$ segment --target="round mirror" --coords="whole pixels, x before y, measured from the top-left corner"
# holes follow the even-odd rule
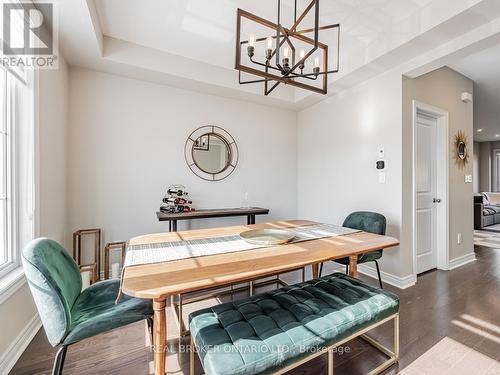
[[[466,146],[465,142],[461,141],[463,142],[459,142],[458,145],[457,149],[458,157],[462,160],[464,160],[466,156]]]
[[[215,126],[204,126],[193,131],[187,139],[185,147],[185,153],[186,161],[189,167],[198,177],[211,181],[216,181],[224,179],[232,173],[236,166],[238,159],[238,149],[235,141],[231,135],[222,128]]]
[[[222,136],[216,133],[206,133],[196,139],[192,147],[192,154],[193,160],[197,167],[206,173],[211,174],[217,174],[223,172],[227,167],[230,161],[230,147]]]

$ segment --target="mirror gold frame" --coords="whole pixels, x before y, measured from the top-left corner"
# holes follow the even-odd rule
[[[467,164],[470,156],[469,152],[468,143],[467,137],[463,131],[459,131],[455,137],[454,146],[455,144],[454,153],[455,162],[462,170]]]
[[[185,143],[185,158],[189,168],[195,175],[207,181],[219,181],[225,179],[233,172],[237,165],[239,156],[238,149],[236,142],[232,136],[227,131],[220,127],[212,125],[204,126],[198,128],[191,133]],[[226,148],[226,155],[227,159],[225,164],[218,172],[209,171],[203,168],[200,164],[196,162],[195,155],[195,150],[204,150],[204,144],[200,145],[199,140],[203,138],[205,136],[209,145],[209,137],[215,137],[219,139]]]

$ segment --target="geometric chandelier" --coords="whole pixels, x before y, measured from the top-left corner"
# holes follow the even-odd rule
[[[272,22],[241,9],[237,10],[236,50],[235,69],[239,71],[239,84],[264,83],[264,95],[268,95],[281,83],[323,94],[327,94],[328,74],[339,72],[340,24],[335,24],[323,26],[319,26],[319,0],[312,0],[300,15],[297,14],[297,0],[294,0],[293,24],[289,28],[282,26],[282,0],[277,0],[278,5],[277,22]],[[337,37],[332,41],[336,43],[336,66],[329,71],[328,55],[328,45],[321,42],[319,37],[320,31],[336,29]],[[314,26],[307,28],[300,28],[301,23],[305,23],[306,17],[312,18]],[[242,81],[242,73],[258,76],[258,79]],[[241,40],[243,22],[249,31],[245,40]]]

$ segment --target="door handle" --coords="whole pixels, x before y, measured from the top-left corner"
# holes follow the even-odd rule
[[[433,203],[441,203],[441,199],[437,198],[433,198]]]

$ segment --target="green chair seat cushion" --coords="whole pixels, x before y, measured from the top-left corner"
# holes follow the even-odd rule
[[[399,311],[399,300],[397,296],[389,292],[369,286],[354,278],[337,273],[241,300],[219,305],[192,313],[189,317],[191,334],[194,339],[206,375],[243,375],[272,373],[311,354],[311,351],[330,346],[354,333]]]
[[[68,334],[64,339],[63,344],[69,344],[74,343],[86,338],[132,323],[149,318],[153,314],[151,301],[124,296],[118,304],[114,304],[120,288],[120,280],[106,280],[94,284],[84,290],[77,298],[71,310],[71,326]]]
[[[379,250],[367,253],[358,255],[358,257],[357,261],[359,264],[377,260],[381,258],[383,254],[383,250]],[[349,258],[342,258],[340,259],[335,259],[334,262],[339,263],[345,265],[349,264]]]

